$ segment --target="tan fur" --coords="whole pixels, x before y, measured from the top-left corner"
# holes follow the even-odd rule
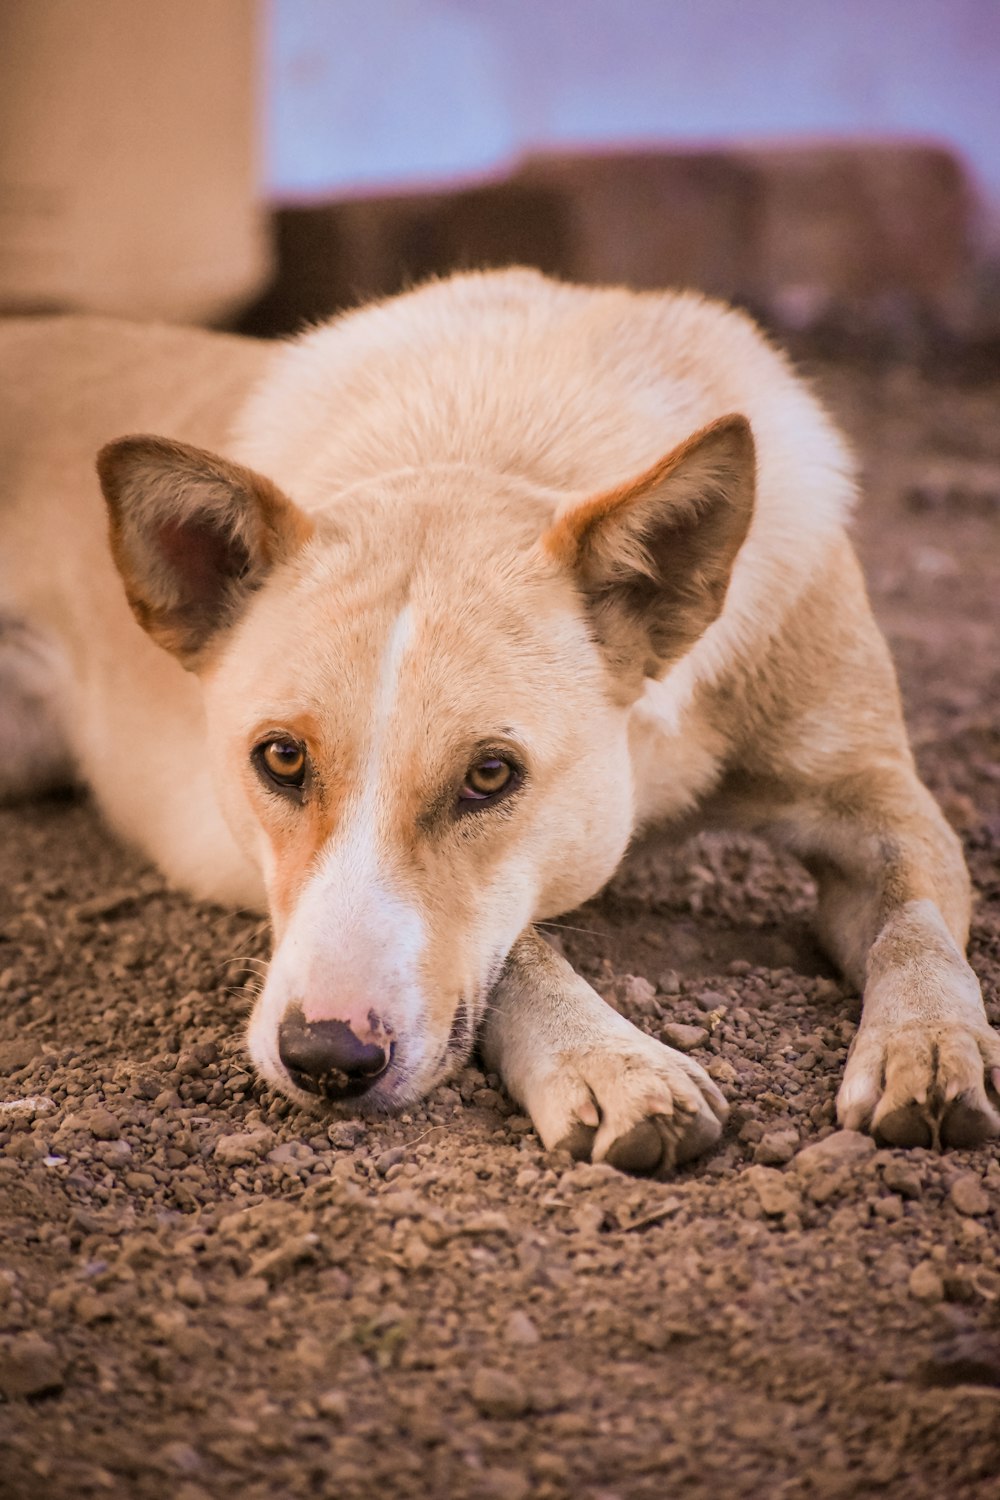
[[[292,1012],[393,1042],[392,1062],[361,1105],[391,1109],[425,1091],[467,1055],[474,1032],[545,1139],[642,1171],[691,1157],[718,1139],[727,1105],[700,1067],[627,1025],[535,937],[531,924],[590,897],[613,872],[636,829],[727,822],[761,831],[790,847],[818,876],[821,930],[834,956],[865,993],[864,1015],[839,1102],[842,1121],[898,1141],[969,1141],[1000,1132],[995,1086],[1000,1050],[964,956],[970,892],[958,844],[912,769],[891,665],[844,530],[854,496],[849,458],[820,406],[744,317],[698,298],[557,286],[529,272],[463,276],[356,313],[275,349],[208,335],[78,322],[0,325],[0,353],[17,394],[14,412],[1,412],[0,614],[39,645],[30,662],[0,623],[0,683],[13,743],[51,738],[50,776],[71,759],[117,828],[196,894],[270,908],[277,948],[249,1035],[263,1073],[304,1103],[279,1056],[279,1027]],[[254,748],[273,735],[306,743],[310,770],[300,796],[274,790],[254,768]],[[518,768],[509,796],[481,806],[463,792],[471,765],[500,756]],[[119,567],[138,617],[191,671],[154,646],[133,621],[106,542],[92,456],[110,442],[101,465]],[[7,794],[38,784],[38,768],[10,760]]]

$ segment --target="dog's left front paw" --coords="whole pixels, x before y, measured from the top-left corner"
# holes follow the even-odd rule
[[[972,1147],[1000,1135],[1000,1111],[997,1107],[997,1094],[1000,1090],[1000,1036],[985,1024],[976,1027],[958,1022],[935,1026],[917,1022],[893,1027],[865,1024],[863,1020],[853,1043],[838,1100],[838,1118],[844,1128],[867,1131],[889,1146]]]
[[[578,1160],[602,1161],[634,1175],[654,1175],[706,1153],[719,1139],[730,1107],[709,1075],[692,1059],[637,1031],[634,1035],[587,1051],[562,1053],[526,1104],[545,1147],[567,1149]]]

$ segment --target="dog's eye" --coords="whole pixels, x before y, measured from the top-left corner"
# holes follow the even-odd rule
[[[516,771],[510,761],[497,757],[489,757],[477,762],[469,768],[460,793],[460,799],[469,802],[481,802],[496,799],[504,792],[511,789],[516,779]]]
[[[258,767],[267,778],[280,788],[300,789],[304,783],[307,760],[305,748],[300,742],[286,737],[276,737],[257,746],[254,755]]]

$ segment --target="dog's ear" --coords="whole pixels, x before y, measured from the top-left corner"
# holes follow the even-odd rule
[[[697,432],[639,478],[579,504],[562,515],[542,538],[547,554],[572,570],[589,610],[594,631],[619,677],[659,676],[667,664],[683,655],[720,613],[737,553],[746,536],[752,515],[755,487],[755,448],[749,424],[743,416],[729,414]]]
[[[270,569],[305,543],[312,533],[312,523],[269,480],[243,467],[195,447],[152,436],[130,436],[106,445],[97,458],[97,468],[109,513],[111,548],[134,615],[149,635],[194,671],[206,660],[210,643],[238,614],[247,597],[262,584]]]

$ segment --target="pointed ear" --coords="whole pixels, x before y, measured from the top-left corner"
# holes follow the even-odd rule
[[[266,478],[203,450],[154,436],[130,436],[106,445],[97,458],[97,468],[109,513],[111,549],[134,615],[150,636],[193,670],[203,663],[213,638],[235,619],[249,595],[261,585],[272,567],[304,544],[312,533],[312,523]]]
[[[641,676],[655,677],[690,648],[721,611],[735,558],[746,536],[752,515],[755,486],[755,451],[749,423],[741,415],[729,415],[700,430],[636,480],[584,502],[562,515],[542,539],[549,555],[571,569],[588,606],[594,631],[616,674],[639,690]]]

